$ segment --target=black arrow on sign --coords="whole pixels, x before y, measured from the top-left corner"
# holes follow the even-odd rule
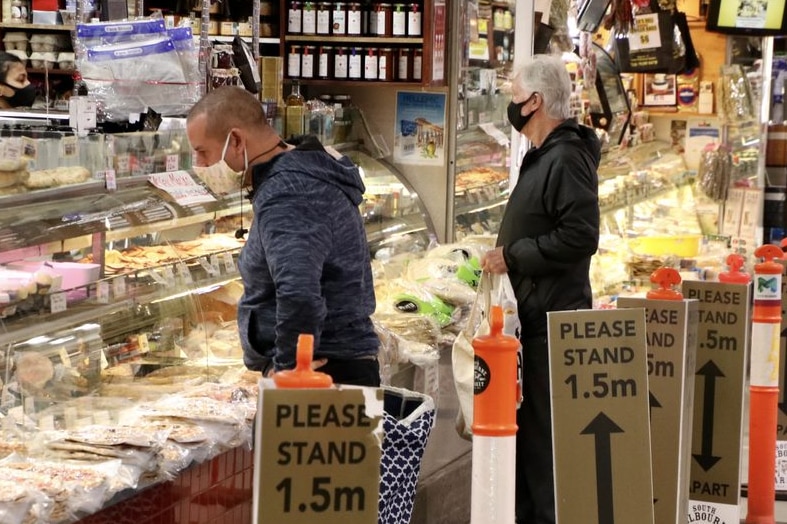
[[[610,435],[612,433],[623,433],[624,431],[602,412],[597,415],[580,434],[595,434],[596,477],[597,493],[598,524],[614,524],[613,499]]]
[[[649,393],[649,414],[650,418],[652,418],[652,414],[653,408],[659,408],[663,407],[650,390]]]
[[[784,369],[781,374],[782,383],[779,383],[780,391],[785,392],[785,378],[787,378],[787,359],[781,359],[784,363]],[[784,397],[778,405],[781,412],[787,415],[787,393],[784,393]],[[787,328],[782,330],[780,335],[782,339],[787,337]]]
[[[704,385],[702,425],[701,444],[701,454],[693,454],[693,457],[706,472],[716,464],[721,458],[712,455],[713,443],[714,410],[715,406],[715,386],[716,378],[725,376],[711,359],[695,373],[705,376]]]

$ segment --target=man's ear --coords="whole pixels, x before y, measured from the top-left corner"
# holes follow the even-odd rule
[[[0,96],[6,97],[10,97],[14,95],[14,90],[10,87],[4,84],[0,84]]]

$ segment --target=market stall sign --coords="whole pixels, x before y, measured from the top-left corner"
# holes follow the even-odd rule
[[[683,281],[683,297],[698,299],[700,303],[698,325],[691,468],[689,487],[689,520],[692,524],[739,523],[739,476],[741,455],[744,383],[749,321],[750,286],[741,284],[724,284],[716,282]]]
[[[377,524],[382,432],[382,390],[367,388],[325,389],[268,389],[261,386],[255,452],[254,522],[258,524],[310,524],[317,522],[328,524]]]
[[[555,312],[548,314],[550,367],[557,518],[561,524],[585,524],[596,521],[601,524],[654,523],[652,486],[645,315],[644,309]]]
[[[207,202],[211,202],[216,200],[204,187],[196,182],[187,171],[175,171],[174,172],[156,173],[150,174],[148,178],[149,182],[157,188],[163,191],[173,199],[178,204],[184,206]]]
[[[699,310],[697,300],[650,300],[643,298],[619,297],[618,308],[645,308],[647,327],[647,348],[648,390],[650,405],[650,427],[652,458],[654,501],[655,524],[673,524],[683,521],[688,511],[689,474],[690,470],[697,327]]]

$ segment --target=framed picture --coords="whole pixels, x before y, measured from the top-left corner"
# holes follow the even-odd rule
[[[645,106],[676,106],[677,100],[676,75],[660,73],[645,73],[643,76],[643,95],[642,104]]]

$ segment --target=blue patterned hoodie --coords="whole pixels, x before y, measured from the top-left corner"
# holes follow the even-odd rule
[[[302,332],[315,336],[314,358],[348,359],[377,354],[379,342],[370,317],[375,308],[375,302],[370,255],[362,219],[358,207],[365,189],[357,167],[346,157],[336,158],[329,154],[315,138],[307,137],[296,149],[280,154],[268,162],[254,166],[252,173],[252,200],[254,219],[239,260],[239,268],[244,286],[244,293],[238,305],[238,322],[245,363],[249,369],[263,370],[272,362],[276,370],[294,368],[297,338]]]

